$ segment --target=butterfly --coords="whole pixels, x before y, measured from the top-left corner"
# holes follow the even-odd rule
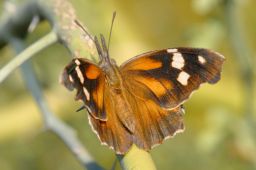
[[[96,36],[93,38],[100,60],[97,64],[84,58],[74,58],[64,69],[61,76],[61,82],[67,89],[71,90],[76,89],[77,91],[75,99],[83,102],[83,106],[88,112],[88,118],[92,129],[98,137],[101,143],[108,146],[118,154],[125,154],[134,143],[140,148],[148,151],[155,146],[162,143],[166,139],[172,137],[176,134],[184,131],[183,117],[184,113],[183,103],[188,100],[192,93],[199,88],[201,84],[206,83],[214,84],[220,80],[222,65],[225,59],[223,55],[207,49],[199,48],[171,48],[147,52],[132,58],[124,63],[120,66],[117,65],[114,59],[110,58],[104,37],[100,34],[101,46]]]

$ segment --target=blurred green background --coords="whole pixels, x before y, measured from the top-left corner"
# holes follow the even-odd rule
[[[117,11],[117,16],[113,30],[110,48],[110,54],[119,64],[136,55],[151,50],[182,46],[186,46],[210,48],[223,54],[226,58],[221,81],[214,86],[205,85],[200,88],[185,105],[186,109],[185,121],[186,129],[184,133],[176,135],[175,138],[166,141],[161,145],[155,148],[151,152],[154,162],[159,170],[183,170],[187,169],[194,170],[213,170],[217,169],[228,170],[245,170],[256,169],[256,161],[255,106],[253,100],[254,92],[246,86],[245,78],[241,74],[241,60],[237,57],[236,50],[232,44],[236,41],[236,36],[242,36],[246,43],[240,42],[243,50],[253,53],[249,58],[251,64],[255,64],[256,34],[256,16],[255,12],[256,0],[235,0],[235,18],[238,23],[238,34],[230,36],[229,23],[226,5],[227,0],[162,0],[158,1],[150,0],[125,0],[121,1],[115,0],[70,0],[76,11],[79,18],[95,36],[102,32],[107,37],[110,28],[110,24],[113,11]],[[44,130],[42,119],[34,101],[24,84],[18,69],[0,85],[0,170],[12,170],[16,169],[23,170],[82,170],[83,168],[68,150],[61,140],[52,133]],[[74,112],[81,104],[73,100],[75,93],[70,92],[58,83],[58,77],[64,67],[70,60],[69,54],[65,48],[58,43],[41,52],[32,59],[38,79],[41,84],[47,100],[54,113],[72,127],[77,130],[79,138],[95,159],[106,169],[110,169],[115,159],[115,154],[105,146],[101,146],[96,136],[89,128],[86,111]],[[26,38],[26,43],[30,44],[50,31],[49,25],[45,22]],[[7,46],[0,50],[0,69],[16,54],[11,48]],[[2,13],[3,3],[1,0],[0,5],[0,14]],[[249,94],[249,99],[245,96]]]

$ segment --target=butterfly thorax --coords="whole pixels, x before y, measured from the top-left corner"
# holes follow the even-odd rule
[[[125,94],[124,89],[122,78],[120,72],[120,70],[115,61],[115,60],[110,58],[107,46],[106,45],[104,37],[101,34],[101,47],[97,39],[97,37],[95,37],[95,43],[99,56],[100,60],[99,65],[100,67],[103,71],[105,75],[105,79],[107,87],[107,88],[104,89],[109,92],[107,94],[111,101],[111,106],[107,106],[112,108],[111,112],[114,112],[122,123],[130,132],[134,132],[135,127],[134,118],[131,107],[129,103]]]
[[[116,63],[115,60],[111,59],[110,60],[106,60],[100,64],[100,66],[104,72],[105,73],[106,83],[112,88],[117,89],[115,90],[120,91],[122,88],[122,79],[120,73],[120,72]]]
[[[115,60],[111,59],[106,63],[102,63],[101,67],[105,74],[105,80],[108,87],[105,89],[108,90],[108,94],[111,101],[111,107],[113,108],[112,112],[117,115],[118,118],[127,129],[133,134],[135,126],[134,122],[135,120],[133,116],[131,107],[129,103],[125,94],[125,88],[123,85],[123,81],[120,73],[119,68],[116,63]]]
[[[122,88],[122,80],[119,69],[114,59],[111,59],[109,55],[109,50],[106,45],[103,35],[100,35],[101,41],[101,46],[99,43],[97,37],[95,37],[95,43],[98,53],[100,59],[99,64],[100,68],[102,69],[105,74],[107,83],[110,87],[115,89],[119,92]]]

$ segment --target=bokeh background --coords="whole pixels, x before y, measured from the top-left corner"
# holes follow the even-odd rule
[[[117,11],[117,15],[113,30],[110,48],[110,54],[119,64],[136,55],[151,50],[182,46],[210,48],[223,54],[226,58],[221,81],[215,85],[205,85],[200,88],[185,105],[186,109],[185,122],[186,128],[185,132],[165,142],[150,152],[158,169],[163,170],[183,170],[187,169],[194,170],[213,170],[217,169],[228,170],[245,170],[256,169],[256,153],[255,110],[253,84],[256,45],[256,16],[255,12],[256,0],[162,0],[158,1],[150,0],[122,0],[70,0],[74,7],[80,20],[84,23],[95,36],[101,33],[108,36],[113,11]],[[34,101],[25,85],[18,69],[0,85],[0,170],[12,170],[16,169],[23,170],[82,170],[83,168],[68,150],[61,140],[52,133],[44,129],[42,118]],[[115,154],[105,146],[101,146],[96,136],[91,130],[88,124],[86,111],[74,112],[81,104],[73,100],[75,93],[70,92],[60,85],[58,81],[59,74],[70,59],[68,51],[61,44],[55,44],[36,55],[32,60],[38,78],[50,107],[58,117],[77,130],[78,135],[84,145],[98,162],[106,169],[110,169],[116,158]],[[31,44],[51,30],[48,23],[44,22],[39,25],[37,29],[27,37],[26,43]],[[0,68],[15,56],[15,52],[8,46],[0,50]],[[3,1],[0,1],[0,14],[2,13]],[[241,64],[245,61],[249,65]]]

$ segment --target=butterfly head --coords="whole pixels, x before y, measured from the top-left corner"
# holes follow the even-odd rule
[[[109,53],[108,47],[107,47],[105,39],[103,35],[102,34],[100,35],[101,45],[97,37],[95,36],[94,40],[95,44],[99,57],[100,61],[99,60],[99,65],[101,68],[106,74],[106,78],[107,82],[113,86],[119,86],[120,82],[119,71],[118,67],[114,59],[110,58]]]
[[[82,25],[78,20],[76,20],[74,21],[76,25],[82,29],[90,38],[94,43],[96,47],[98,53],[99,59],[99,66],[105,74],[108,83],[115,86],[115,85],[119,86],[120,82],[120,78],[119,69],[114,59],[111,59],[109,55],[109,48],[111,37],[112,30],[114,21],[115,20],[116,12],[113,13],[113,14],[111,26],[109,35],[108,44],[106,44],[106,41],[103,35],[101,33],[100,36],[100,42],[97,36],[92,37]]]

